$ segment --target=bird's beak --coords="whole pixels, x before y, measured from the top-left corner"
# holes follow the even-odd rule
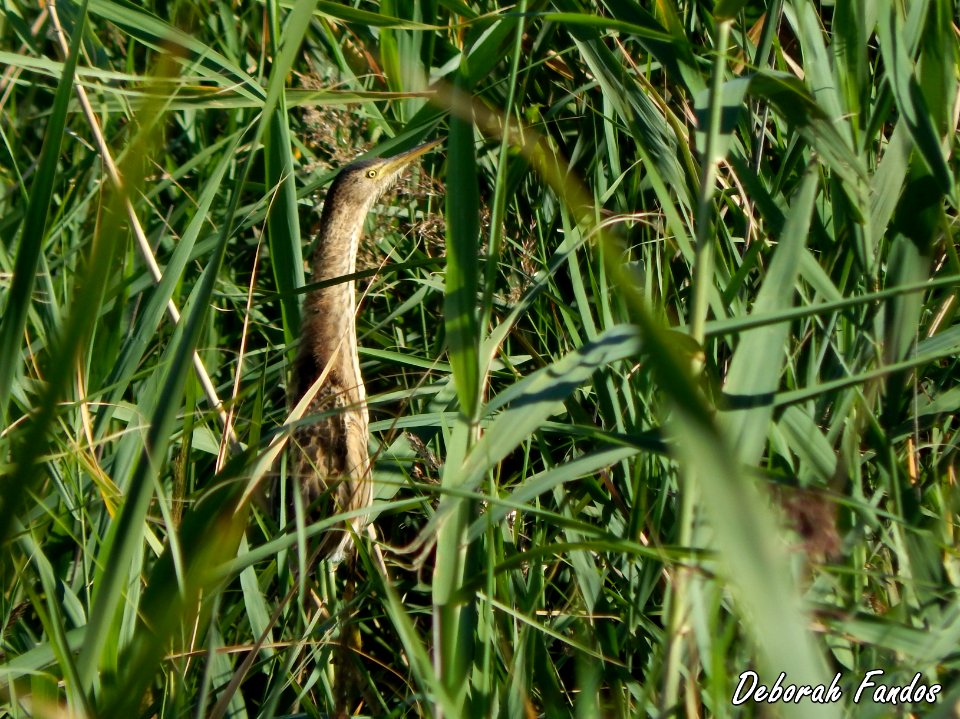
[[[435,140],[416,147],[406,152],[397,155],[386,160],[383,170],[386,175],[393,171],[402,169],[419,157],[433,149],[442,143],[442,140]]]

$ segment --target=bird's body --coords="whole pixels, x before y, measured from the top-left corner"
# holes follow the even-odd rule
[[[305,504],[316,518],[320,512],[330,515],[366,508],[373,502],[367,441],[369,423],[365,389],[360,372],[355,320],[356,302],[353,280],[323,286],[308,294],[304,306],[301,340],[294,371],[291,400],[298,402],[324,377],[305,414],[313,417],[310,422],[300,426],[292,436],[292,472]],[[355,273],[357,252],[366,215],[382,193],[394,184],[404,168],[438,143],[430,143],[391,158],[364,160],[350,164],[339,173],[327,193],[312,265],[312,283],[321,283]],[[333,560],[341,560],[351,545],[350,531],[325,542],[325,548]],[[356,532],[368,521],[364,515],[349,520]]]

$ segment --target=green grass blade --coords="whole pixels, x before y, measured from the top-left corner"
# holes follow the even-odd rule
[[[28,309],[32,302],[32,295],[36,274],[44,243],[48,218],[53,214],[51,204],[61,148],[66,130],[67,117],[85,25],[88,1],[84,0],[80,6],[71,39],[69,53],[57,88],[51,113],[46,129],[36,177],[30,188],[29,199],[20,236],[20,246],[17,255],[12,284],[7,295],[0,327],[0,422],[6,423],[10,393],[16,371],[21,361],[21,346]],[[8,498],[3,498],[0,513],[0,544],[3,544],[11,525],[11,511],[19,502],[15,493]]]
[[[480,400],[478,346],[478,329],[476,313],[476,301],[478,289],[479,198],[477,184],[473,123],[467,120],[451,117],[451,127],[448,141],[446,215],[449,219],[447,226],[447,263],[445,277],[445,324],[449,355],[461,411],[467,419],[476,417]]]
[[[941,141],[934,122],[935,115],[931,113],[917,78],[915,65],[905,44],[906,35],[899,9],[893,2],[886,1],[881,4],[878,21],[878,37],[881,51],[894,99],[903,121],[909,130],[916,147],[937,183],[940,192],[950,196],[955,204],[960,201],[957,195],[956,184],[941,147]]]
[[[759,459],[766,441],[772,413],[770,406],[750,407],[751,398],[769,396],[777,390],[786,357],[782,351],[790,331],[789,324],[782,323],[748,331],[742,335],[729,367],[724,385],[724,394],[732,409],[724,413],[723,423],[733,445],[738,448],[737,455],[744,464],[752,465]],[[815,169],[806,174],[791,208],[765,281],[752,308],[756,312],[776,313],[792,306],[800,257],[809,229],[811,216],[818,187],[818,176]]]
[[[271,190],[267,222],[267,236],[273,273],[280,296],[284,333],[288,345],[293,348],[301,326],[299,296],[295,293],[305,285],[301,234],[298,211],[293,158],[284,83],[274,75],[273,81],[277,84],[277,101],[263,139],[264,148],[266,184]],[[278,53],[279,22],[277,18],[277,2],[269,2],[274,32],[270,33],[273,56]],[[303,22],[304,18],[291,16],[290,22]]]
[[[235,135],[232,142],[225,147],[220,161],[205,183],[194,215],[182,236],[163,272],[163,277],[149,297],[134,329],[126,341],[116,362],[105,382],[110,389],[104,399],[106,405],[97,418],[98,426],[106,426],[113,416],[113,409],[127,391],[129,384],[149,345],[163,317],[167,304],[183,279],[183,275],[205,223],[209,222],[211,206],[220,192],[222,180],[229,167],[235,162],[235,155],[240,137]]]

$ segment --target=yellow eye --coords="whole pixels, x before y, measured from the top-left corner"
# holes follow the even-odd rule
[[[373,169],[371,169],[367,171],[366,176],[371,179],[375,178],[378,175],[377,170]]]

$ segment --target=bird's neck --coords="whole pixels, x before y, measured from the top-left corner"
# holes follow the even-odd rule
[[[326,369],[329,381],[338,384],[349,402],[358,402],[366,398],[359,367],[355,321],[356,298],[354,280],[336,283],[313,291],[307,295],[304,306],[302,339],[297,371],[301,395]],[[355,273],[357,251],[363,227],[363,215],[342,213],[325,209],[321,231],[313,258],[311,283],[319,283]]]

